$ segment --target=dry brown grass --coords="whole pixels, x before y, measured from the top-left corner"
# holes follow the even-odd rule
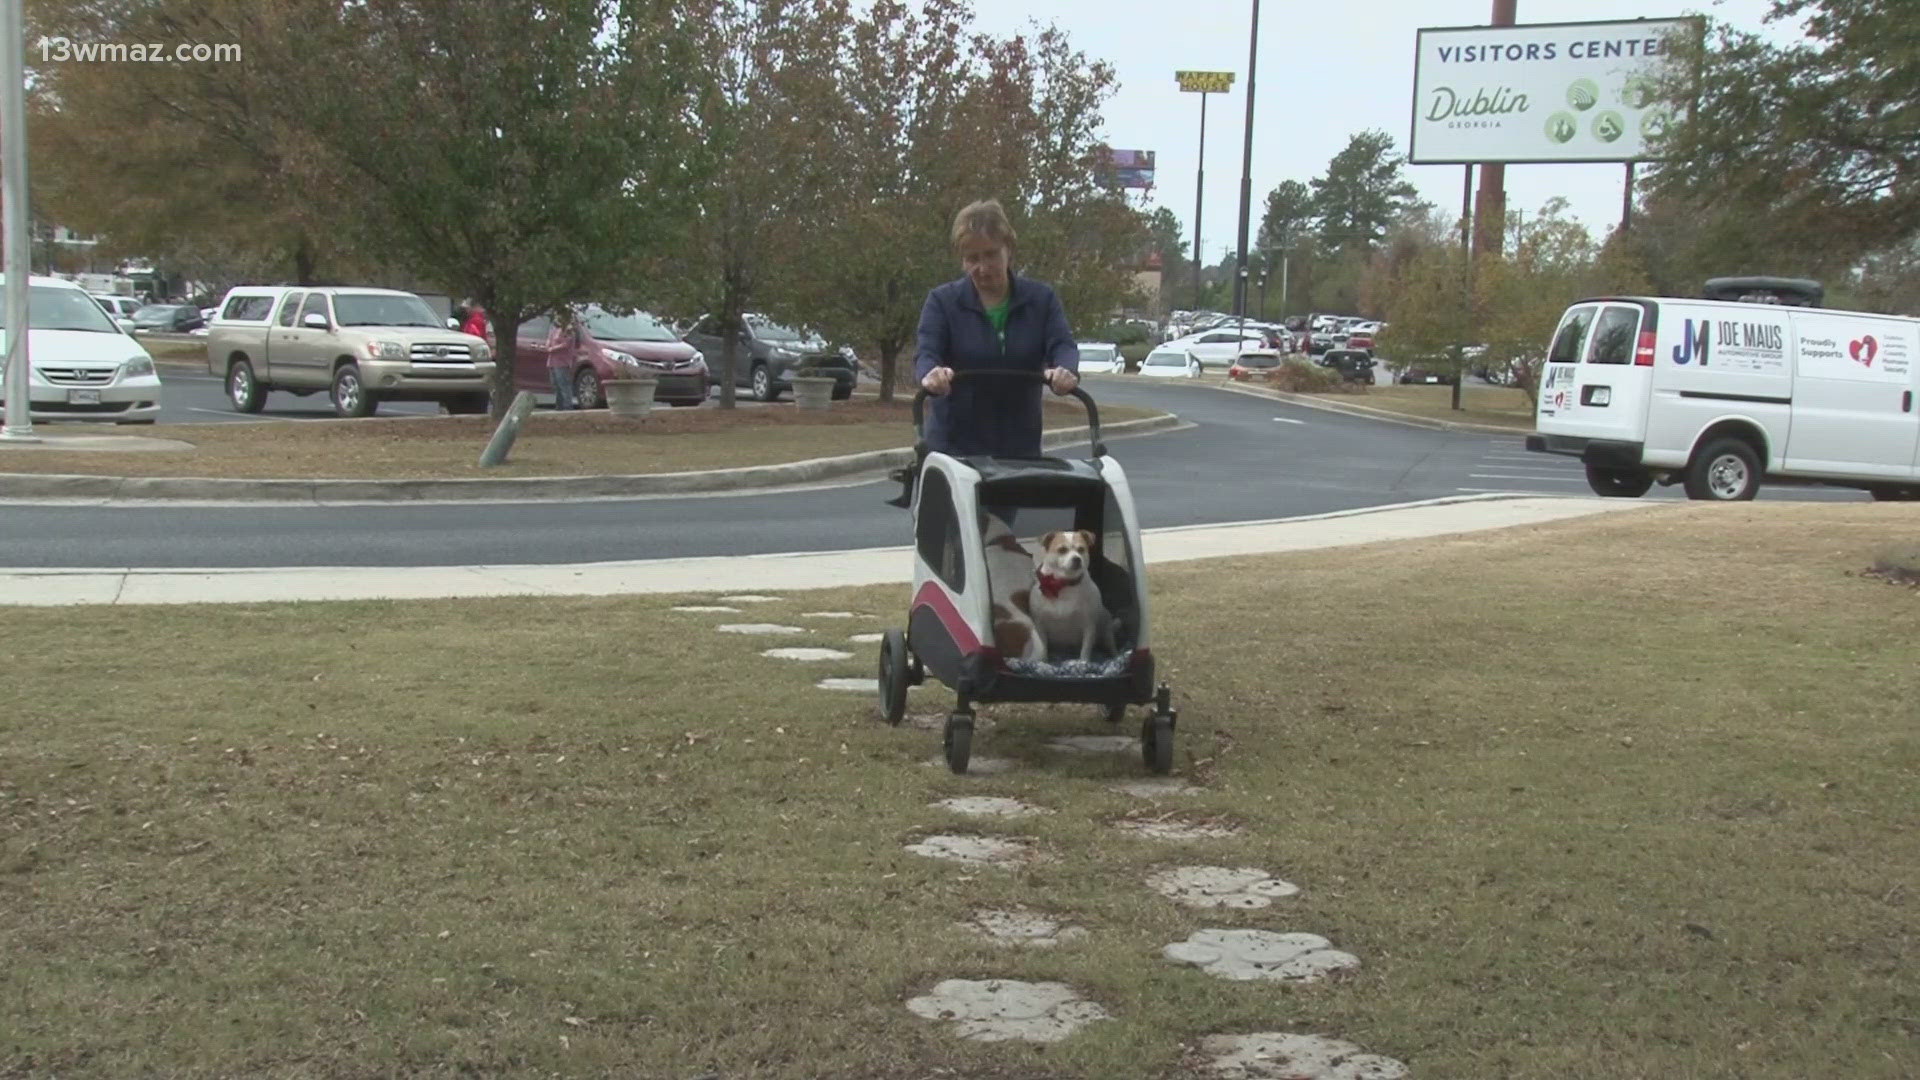
[[[9,611],[0,631],[10,702],[0,744],[0,1075],[341,1077],[405,1075],[1080,1078],[1146,1080],[1186,1075],[1182,1046],[1209,1032],[1320,1031],[1406,1061],[1423,1077],[1910,1078],[1920,1071],[1920,888],[1915,594],[1855,575],[1920,522],[1911,506],[1683,506],[1416,543],[1158,567],[1153,574],[1156,651],[1181,711],[1176,770],[1204,792],[1150,808],[1108,788],[1142,773],[1137,756],[1071,757],[1041,747],[1054,733],[1110,731],[1088,708],[996,707],[974,750],[1020,763],[1008,776],[957,778],[934,766],[938,733],[882,725],[869,699],[811,689],[822,675],[869,675],[874,654],[812,667],[777,661],[662,598]],[[965,1044],[901,1005],[945,977],[1059,979],[1082,989],[1116,1016],[1057,1047]],[[1159,948],[1207,925],[1320,932],[1364,961],[1352,978],[1312,990],[1219,982],[1160,960]],[[1304,888],[1267,911],[1204,914],[1169,905],[1140,883],[1153,868],[1194,862],[1267,868]],[[904,587],[795,594],[744,616],[815,625],[814,645],[903,620]],[[1016,903],[1072,916],[1092,937],[1052,952],[1003,953],[952,929],[975,908]],[[904,853],[903,842],[953,828],[1032,837],[1048,860],[1022,871],[970,871]],[[1242,837],[1181,845],[1122,836],[1108,822],[1142,812],[1239,822]],[[1018,823],[959,822],[928,803],[961,792],[1021,797],[1057,812]],[[934,686],[914,691],[913,712],[939,711],[950,698]],[[804,620],[822,608],[865,612],[861,620]]]

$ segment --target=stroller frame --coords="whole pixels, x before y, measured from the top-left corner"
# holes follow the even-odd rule
[[[1145,766],[1159,775],[1171,771],[1173,733],[1177,720],[1168,685],[1156,682],[1148,628],[1148,602],[1137,519],[1124,469],[1108,455],[1100,434],[1097,405],[1083,390],[1075,390],[1089,417],[1092,455],[1090,459],[958,457],[926,450],[923,419],[925,390],[915,396],[916,465],[894,474],[906,486],[894,505],[912,505],[914,525],[914,582],[906,629],[885,631],[878,655],[881,708],[888,723],[897,725],[904,717],[908,687],[924,683],[929,674],[954,690],[957,698],[942,727],[946,764],[955,773],[967,772],[977,704],[1000,702],[1082,703],[1103,706],[1108,722],[1119,723],[1129,705],[1149,705],[1139,733]],[[1118,655],[1094,673],[1058,673],[1046,665],[1010,665],[995,644],[992,610],[996,596],[984,532],[990,515],[1010,525],[1023,509],[1072,518],[1069,528],[1090,530],[1096,538],[1088,571],[1113,619]],[[1042,378],[1036,372],[956,372],[956,378],[987,376]]]

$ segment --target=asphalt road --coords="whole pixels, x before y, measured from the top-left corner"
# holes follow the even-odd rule
[[[852,549],[906,543],[908,514],[884,504],[898,486],[874,481],[808,490],[735,495],[533,504],[456,503],[347,506],[8,505],[0,516],[0,567],[115,567],[410,566],[545,564],[694,556]],[[1164,406],[1194,423],[1190,428],[1111,442],[1109,451],[1127,470],[1144,528],[1290,517],[1477,492],[1589,494],[1578,462],[1525,452],[1521,437],[1445,432],[1351,417],[1178,382],[1108,379],[1089,381],[1096,400]],[[1769,486],[1761,498],[1864,500],[1863,492]],[[1682,498],[1671,488],[1655,490],[1648,498]]]
[[[337,419],[328,396],[324,391],[302,396],[282,391],[269,393],[263,410],[257,414],[247,414],[236,411],[226,397],[222,378],[164,363],[158,370],[161,378],[161,411],[156,422],[160,424],[299,422]],[[436,402],[387,402],[379,405],[378,416],[435,415],[442,411]]]

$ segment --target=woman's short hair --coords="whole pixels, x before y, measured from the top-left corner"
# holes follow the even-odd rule
[[[1015,232],[999,200],[975,201],[961,209],[955,218],[952,230],[952,243],[956,249],[969,238],[984,238],[1011,249],[1016,238]]]

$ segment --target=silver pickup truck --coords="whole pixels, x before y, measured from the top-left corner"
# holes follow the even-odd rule
[[[381,400],[436,401],[451,413],[485,413],[495,364],[485,340],[449,329],[417,295],[392,290],[338,287],[241,286],[228,291],[208,329],[208,371],[225,380],[228,399],[239,412],[259,412],[269,391],[288,391],[302,396],[327,391],[337,414],[346,418],[372,416]]]

